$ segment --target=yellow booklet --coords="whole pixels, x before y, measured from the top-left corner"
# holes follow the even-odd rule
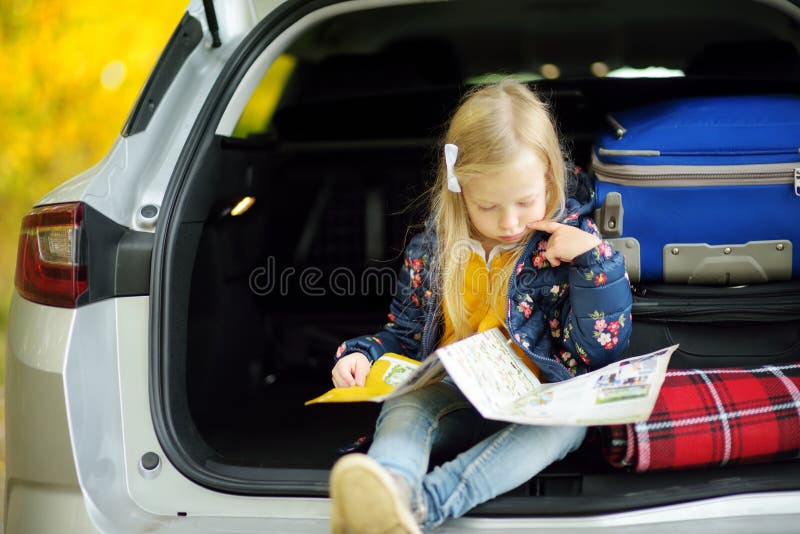
[[[322,395],[306,402],[305,405],[320,403],[347,402],[376,401],[382,400],[398,386],[406,382],[417,368],[421,365],[419,361],[394,353],[386,353],[373,364],[366,378],[364,386],[353,386],[346,388],[334,388]]]

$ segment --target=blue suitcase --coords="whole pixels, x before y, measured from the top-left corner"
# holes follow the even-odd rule
[[[596,181],[596,219],[601,231],[624,254],[632,280],[719,285],[737,285],[800,278],[800,97],[789,95],[762,95],[758,96],[700,97],[673,100],[608,115],[610,128],[596,140],[592,160]]]

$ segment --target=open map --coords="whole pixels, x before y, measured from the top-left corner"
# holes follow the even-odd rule
[[[495,328],[441,348],[434,352],[423,363],[395,354],[386,354],[374,363],[364,387],[336,388],[306,403],[371,401],[379,402],[424,386],[449,375],[477,410],[486,418],[525,424],[554,425],[600,425],[630,423],[646,420],[650,415],[663,382],[670,357],[677,345],[639,356],[624,359],[592,372],[556,383],[541,383],[511,348],[508,341],[499,329]]]

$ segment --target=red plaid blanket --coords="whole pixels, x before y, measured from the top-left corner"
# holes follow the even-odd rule
[[[631,467],[638,471],[724,465],[799,457],[800,449],[800,363],[796,364],[743,368],[672,370],[668,372],[651,416],[646,422],[606,427],[602,431],[604,454],[611,464],[620,467]]]

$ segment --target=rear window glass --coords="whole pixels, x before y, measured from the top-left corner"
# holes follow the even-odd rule
[[[382,7],[341,14],[305,29],[269,70],[243,113],[235,132],[236,138],[270,131],[282,109],[304,105],[309,118],[315,113],[314,106],[351,105],[356,99],[360,113],[377,113],[392,101],[403,107],[403,98],[413,92],[458,89],[510,77],[526,82],[585,80],[616,78],[747,77],[761,79],[800,77],[800,58],[793,19],[766,3],[739,0],[650,2],[645,10],[637,0],[555,2],[511,0],[501,3],[471,0],[458,2],[436,2]]]

